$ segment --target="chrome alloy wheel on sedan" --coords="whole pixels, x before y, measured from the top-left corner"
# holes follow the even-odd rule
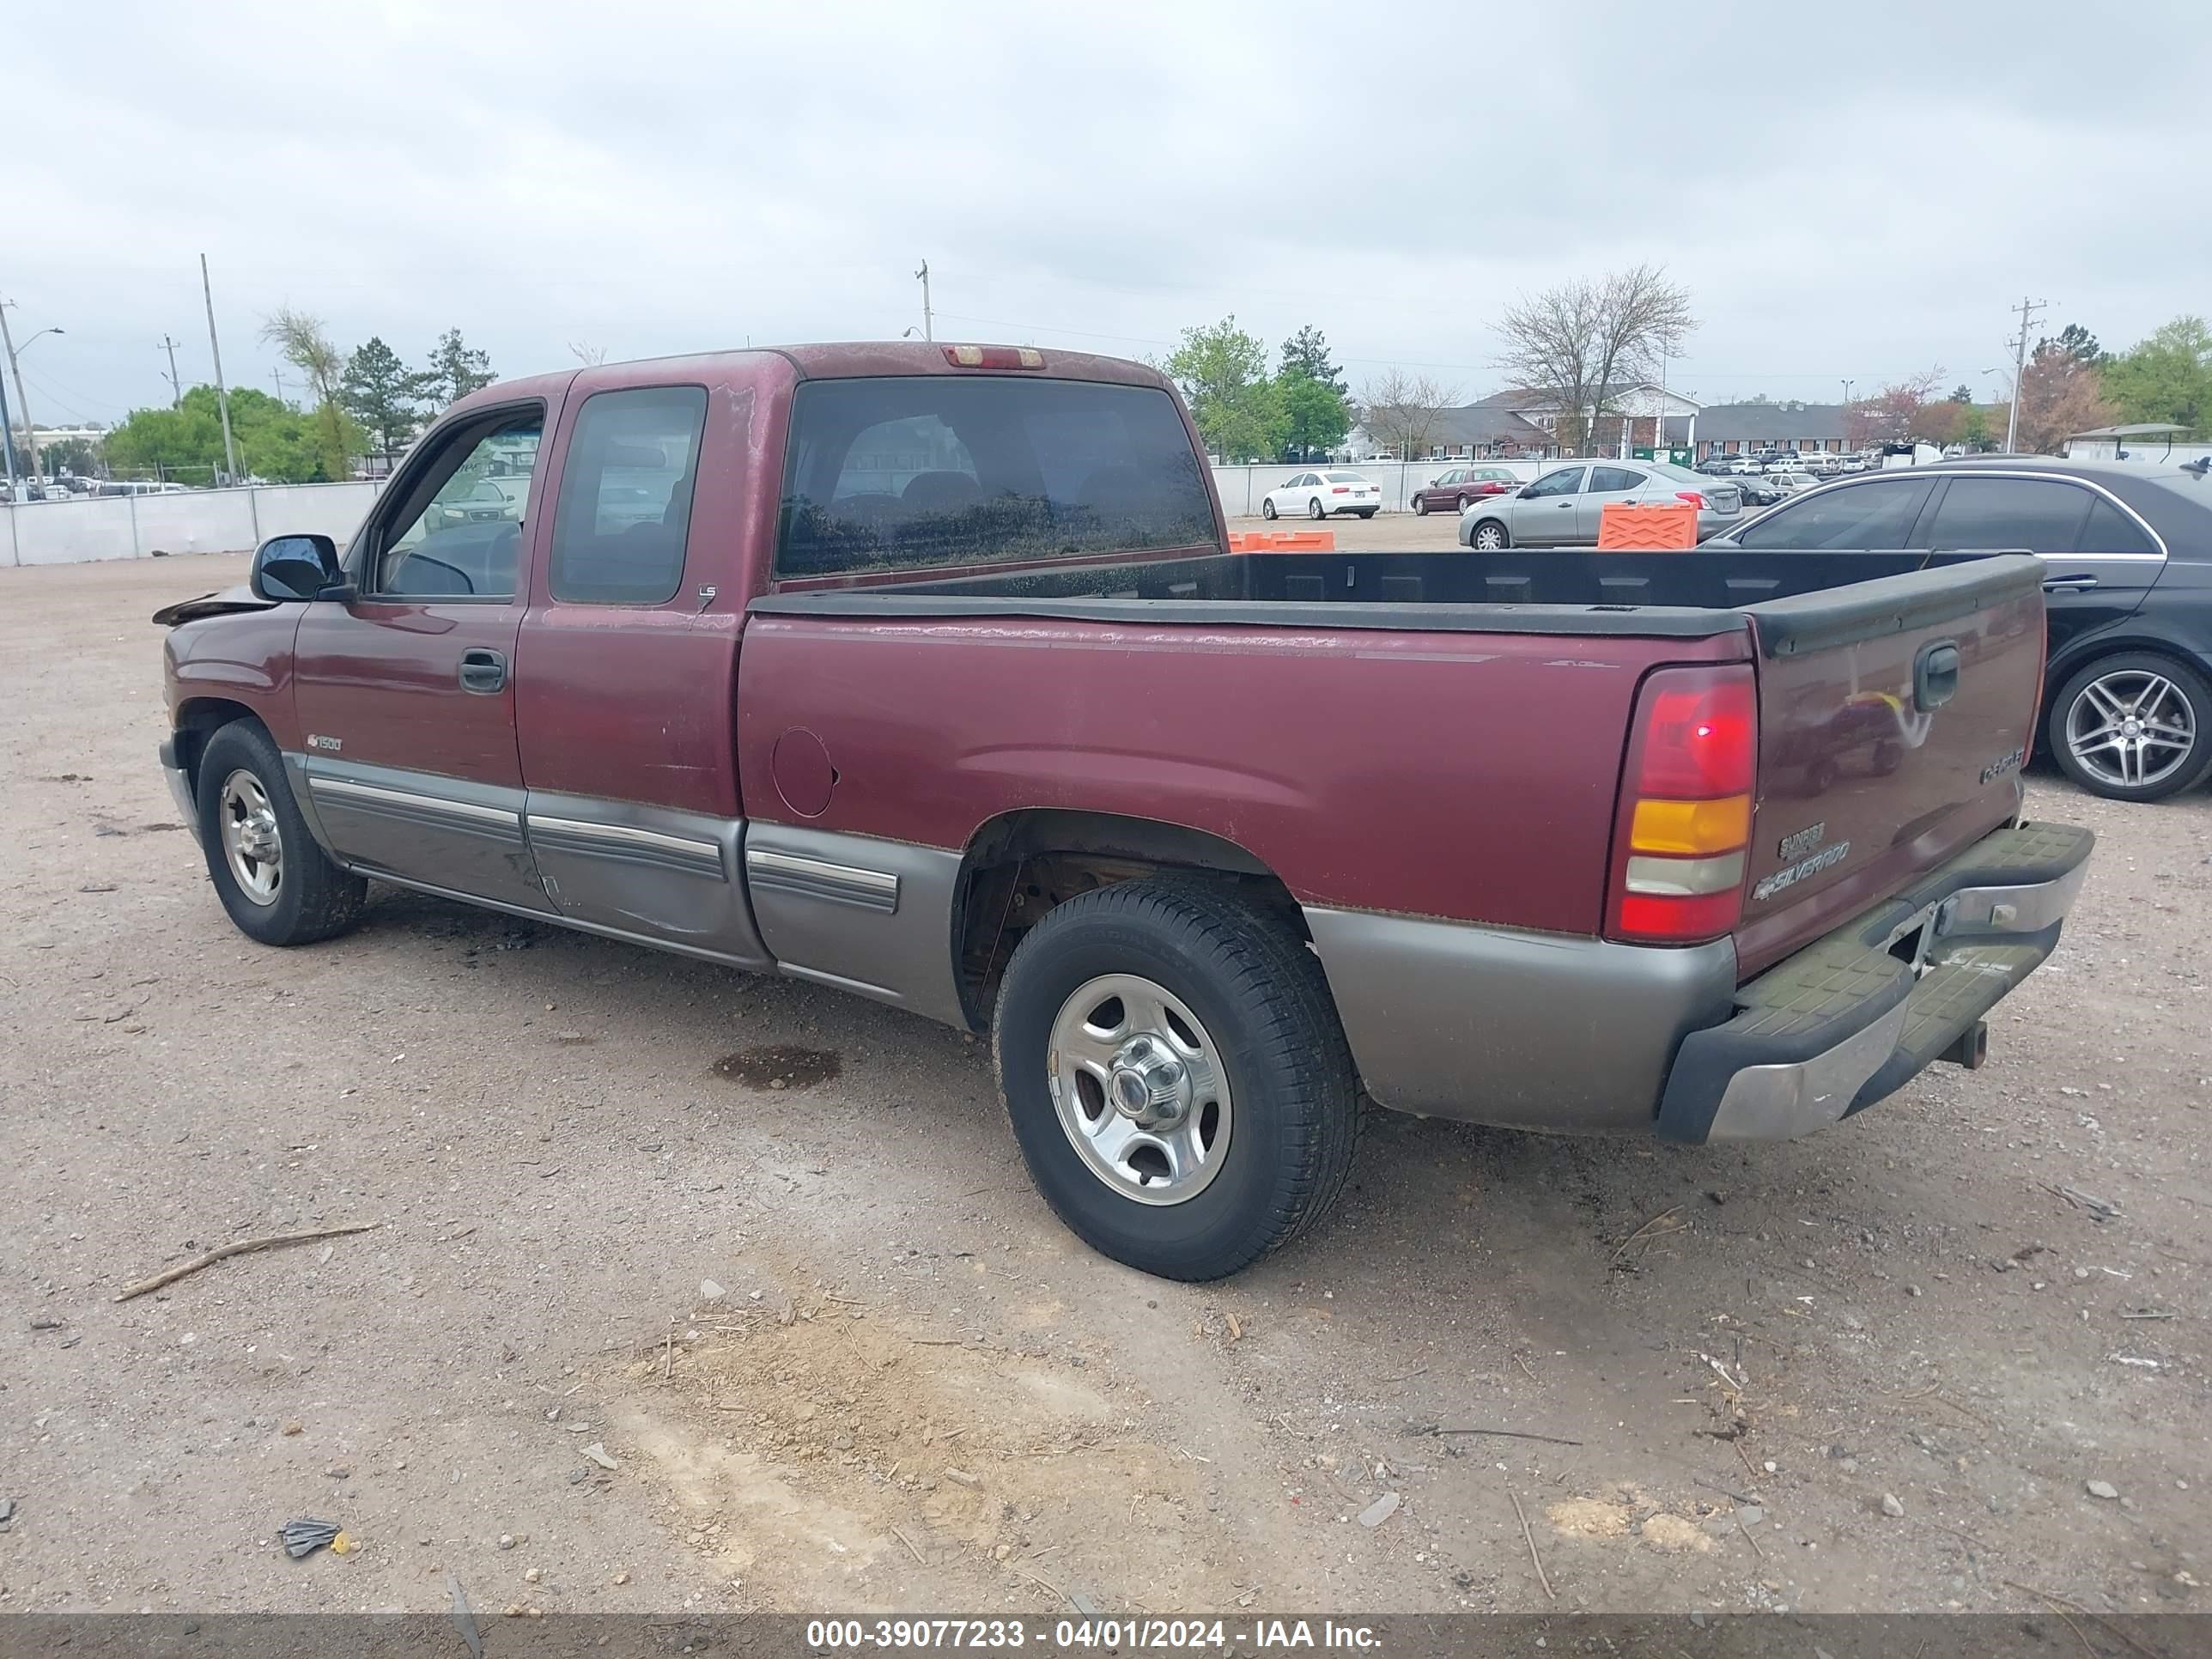
[[[1185,1003],[1148,978],[1116,973],[1091,979],[1066,999],[1052,1028],[1048,1056],[1048,1084],[1061,1127],[1091,1172],[1117,1194],[1149,1205],[1180,1205],[1203,1191],[1222,1169],[1233,1129],[1231,1085],[1213,1042]]]
[[[2082,685],[2066,714],[2065,739],[2075,763],[2091,777],[2118,789],[2137,790],[2163,782],[2188,762],[2197,745],[2199,714],[2179,687],[2169,678],[2144,668],[2118,669]]]
[[[253,773],[242,768],[231,772],[223,781],[218,799],[218,820],[222,849],[230,873],[242,896],[255,904],[267,906],[276,902],[284,873],[283,843],[276,814],[261,783]]]

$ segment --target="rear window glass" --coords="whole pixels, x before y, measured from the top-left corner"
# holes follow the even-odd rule
[[[1367,482],[1364,476],[1355,472],[1345,471],[1332,471],[1323,475],[1328,481],[1333,483],[1363,483]]]
[[[775,574],[789,577],[1012,562],[1218,544],[1212,503],[1195,452],[1173,400],[1160,388],[993,376],[930,375],[806,382],[797,390],[782,495]]]

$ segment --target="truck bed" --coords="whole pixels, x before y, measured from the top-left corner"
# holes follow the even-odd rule
[[[805,672],[816,717],[887,672],[915,699],[896,771],[950,818],[1031,804],[1087,805],[1079,781],[1114,776],[1151,817],[1202,823],[1267,858],[1277,833],[1304,854],[1282,868],[1297,896],[1542,929],[1595,933],[1631,705],[1642,677],[1667,662],[1750,662],[1758,684],[1759,777],[1736,953],[1746,978],[1903,887],[2017,813],[2019,767],[2030,744],[2042,641],[2041,562],[2023,555],[1932,556],[1917,552],[1512,551],[1237,555],[1050,567],[760,597],[750,606],[742,720],[781,703],[780,673]],[[1932,651],[1954,665],[1940,710],[1920,678]],[[882,834],[912,812],[884,802]],[[1004,775],[1012,755],[1036,775]]]

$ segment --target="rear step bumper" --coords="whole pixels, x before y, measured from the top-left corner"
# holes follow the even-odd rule
[[[1656,1125],[1664,1138],[1691,1141],[1787,1139],[1826,1127],[1888,1096],[1937,1058],[1979,1053],[1972,1035],[1984,1014],[2051,954],[2085,873],[2094,834],[2069,825],[2029,824],[1994,832],[1899,895],[1806,948],[1738,989],[1735,1018],[1684,1037],[1668,1074]]]

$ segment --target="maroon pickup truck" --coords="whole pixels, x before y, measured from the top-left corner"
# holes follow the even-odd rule
[[[1979,1062],[1987,1010],[2051,953],[2085,867],[2087,831],[2021,822],[2019,769],[2031,741],[2044,641],[2039,562],[2011,555],[1487,552],[1234,556],[1187,413],[1159,374],[1127,362],[1012,348],[872,343],[748,351],[564,372],[488,388],[456,404],[416,445],[348,547],[284,536],[258,550],[249,587],[167,609],[166,769],[231,920],[257,941],[295,945],[342,933],[379,881],[848,991],[990,1036],[1012,1127],[1039,1188],[1066,1224],[1102,1251],[1155,1273],[1197,1279],[1232,1273],[1319,1214],[1345,1181],[1363,1103],[1495,1124],[1717,1141],[1797,1135],[1879,1101],[1934,1060]]]

